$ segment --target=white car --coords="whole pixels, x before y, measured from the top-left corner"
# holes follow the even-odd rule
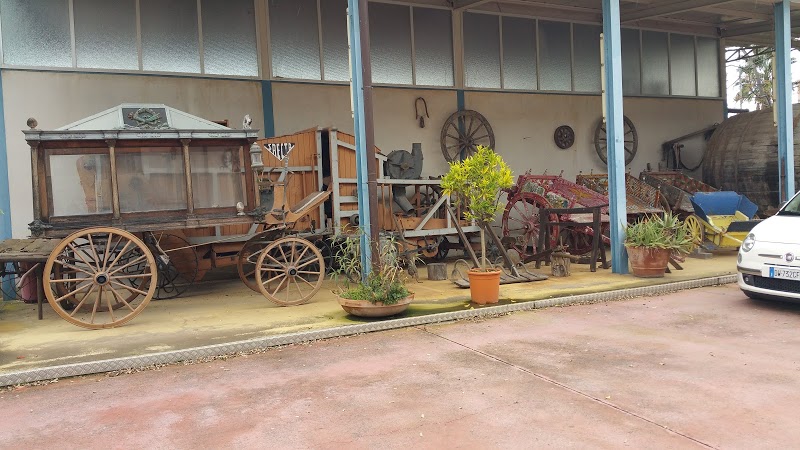
[[[738,280],[739,287],[748,297],[756,299],[777,300],[800,302],[800,191],[778,211],[778,213],[755,226],[743,242],[739,251],[737,268],[739,273]]]

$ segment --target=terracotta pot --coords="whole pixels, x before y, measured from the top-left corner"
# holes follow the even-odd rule
[[[664,277],[667,267],[671,250],[655,248],[626,246],[629,258],[630,265],[635,276],[647,278]]]
[[[468,276],[470,284],[470,290],[472,302],[483,305],[497,303],[499,300],[499,291],[501,270],[484,271],[479,269],[473,269],[468,272]]]
[[[404,312],[408,307],[414,298],[414,293],[394,304],[386,305],[381,302],[374,303],[364,300],[355,300],[347,299],[337,296],[338,302],[346,312],[352,315],[360,317],[385,317],[395,315]]]

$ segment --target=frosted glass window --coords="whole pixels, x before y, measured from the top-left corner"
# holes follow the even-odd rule
[[[503,74],[504,88],[511,89],[534,90],[538,88],[536,69],[536,24],[534,20],[510,17],[502,17],[503,41]]]
[[[126,213],[174,210],[186,210],[186,192],[182,149],[179,147],[165,148],[117,149],[116,158],[117,179],[121,212]]]
[[[52,200],[51,211],[54,216],[68,216],[102,214],[112,214],[112,197],[110,159],[107,154],[74,154],[72,155],[48,155],[49,177],[49,187]]]
[[[143,69],[151,71],[200,73],[198,34],[197,2],[193,0],[140,0],[140,7]]]
[[[464,53],[465,83],[467,87],[490,88],[500,88],[500,66],[499,17],[493,15],[470,13],[465,13],[463,17]]]
[[[270,31],[272,52],[273,75],[276,77],[321,80],[320,68],[319,38],[316,0],[269,0]]]
[[[666,33],[647,31],[642,31],[642,93],[646,95],[669,95],[669,60],[668,37]]]
[[[406,6],[374,3],[369,6],[369,13],[371,48],[372,76],[374,83],[400,84],[412,84],[411,48],[410,8]]]
[[[539,21],[539,36],[540,90],[570,91],[572,87],[571,82],[571,48],[570,23]]]
[[[321,0],[322,27],[323,57],[324,79],[334,81],[350,81],[347,28],[347,0]]]
[[[694,37],[685,35],[670,34],[670,68],[672,92],[673,95],[683,95],[692,96],[696,95],[695,60]]]
[[[252,0],[229,0],[222,2],[215,0],[203,0],[201,6],[204,59],[205,73],[211,74],[245,76],[258,76],[258,64],[254,4]]]
[[[453,75],[452,21],[450,11],[434,9],[414,7],[413,11],[414,17],[416,85],[445,86],[453,86],[454,82]]]
[[[622,42],[621,46],[622,60],[623,92],[626,95],[637,95],[641,94],[641,74],[640,35],[638,30],[630,29],[622,29]]]
[[[600,34],[603,29],[599,26],[574,24],[573,28],[574,50],[574,79],[575,91],[584,92],[601,92],[600,62]]]
[[[244,187],[245,177],[241,149],[237,147],[195,147],[190,149],[190,160],[192,176],[193,196],[194,207],[198,209],[213,208],[235,207],[238,202],[247,203]]]
[[[720,97],[719,72],[719,40],[711,38],[697,37],[697,48],[698,96],[711,97]]]
[[[123,0],[112,2],[105,0],[74,0],[75,35],[76,45],[77,67],[89,68],[120,69],[136,70],[139,68],[136,29],[136,13],[135,0]]]
[[[72,67],[72,60],[68,0],[1,0],[0,7],[4,60],[5,64],[25,66]]]

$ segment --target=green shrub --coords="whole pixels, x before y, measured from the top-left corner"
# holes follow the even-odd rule
[[[656,215],[648,216],[627,227],[625,244],[628,246],[637,247],[659,248],[664,249],[675,250],[685,253],[689,252],[693,244],[691,233],[682,221],[676,216],[671,213],[667,213],[662,216]]]

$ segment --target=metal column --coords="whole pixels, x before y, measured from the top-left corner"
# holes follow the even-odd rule
[[[0,216],[0,240],[8,239],[12,237],[12,226],[11,221],[9,180],[8,161],[6,142],[6,136],[3,95],[2,74],[0,71],[0,210],[2,213]],[[14,287],[15,279],[8,277],[2,280],[2,291],[11,295],[15,292]]]
[[[603,0],[603,56],[604,94],[603,98],[607,135],[607,139],[610,212],[610,227],[612,266],[613,273],[628,274],[628,259],[624,247],[624,243],[627,221],[626,207],[624,131],[623,116],[623,101],[621,55],[621,34],[619,0]]]
[[[779,198],[781,202],[788,200],[795,192],[793,128],[791,57],[790,1],[786,0],[774,5],[776,64],[776,75],[775,79],[776,95],[776,102],[775,106],[777,114],[778,142]]]

